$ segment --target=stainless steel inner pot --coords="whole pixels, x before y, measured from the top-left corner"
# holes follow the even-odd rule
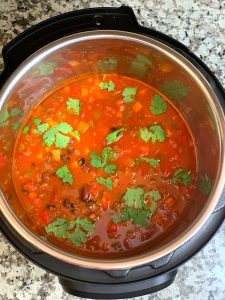
[[[225,129],[225,117],[214,88],[199,70],[181,54],[167,46],[162,42],[142,35],[119,31],[101,31],[93,31],[71,35],[49,44],[38,51],[21,64],[5,83],[0,93],[0,119],[4,124],[0,129],[0,153],[7,156],[6,166],[1,167],[0,182],[0,209],[4,217],[17,233],[23,239],[34,247],[65,262],[87,268],[106,269],[124,269],[144,264],[155,260],[173,251],[182,245],[198,231],[211,214],[216,206],[223,189],[225,181],[224,145]],[[161,64],[167,63],[171,66],[170,71],[164,72],[162,77],[164,81],[180,80],[188,86],[189,92],[188,96],[181,100],[173,101],[186,120],[192,131],[195,143],[198,162],[197,169],[197,184],[201,185],[202,180],[210,179],[212,186],[211,192],[206,196],[198,189],[193,197],[190,209],[183,216],[180,222],[169,235],[153,247],[142,251],[130,257],[124,257],[119,259],[103,260],[85,257],[66,252],[43,239],[29,230],[29,226],[34,226],[25,214],[17,198],[13,185],[11,176],[13,151],[18,127],[25,115],[51,87],[66,78],[76,74],[99,72],[92,60],[87,59],[79,69],[75,68],[73,74],[65,73],[63,77],[49,78],[36,72],[41,65],[63,60],[64,54],[69,52],[78,61],[89,55],[101,58],[106,57],[121,56],[123,61],[130,60],[133,54],[133,49],[150,57],[154,63],[152,67],[161,72]],[[163,82],[151,77],[151,68],[143,77],[139,79],[159,89]],[[136,77],[128,73],[128,69],[118,66],[110,72]],[[16,106],[24,113],[11,117],[7,115],[8,110]]]

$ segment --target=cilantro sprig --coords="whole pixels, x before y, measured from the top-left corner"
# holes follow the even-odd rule
[[[154,95],[151,101],[150,108],[150,112],[151,110],[152,114],[157,115],[161,114],[165,112],[167,108],[167,104],[164,100],[163,97],[157,94],[155,95]]]
[[[125,195],[123,197],[126,207],[122,210],[120,215],[114,215],[112,218],[113,222],[116,223],[130,221],[137,225],[144,227],[148,225],[148,220],[153,214],[156,210],[157,208],[157,204],[156,202],[161,199],[161,196],[158,190],[153,190],[149,192],[145,193],[143,188],[138,187],[136,188],[127,188]],[[151,200],[151,205],[150,207],[146,205],[146,202],[149,197]]]
[[[141,209],[145,207],[144,196],[144,190],[145,189],[137,187],[139,188],[127,188],[126,192],[123,198],[123,199],[127,205],[127,206],[132,207],[138,209],[138,208]]]
[[[109,178],[104,179],[106,178],[101,177],[97,177],[96,180],[98,183],[106,187],[107,189],[112,190],[113,185],[112,180],[112,179],[108,177]]]
[[[64,166],[60,167],[56,172],[56,175],[65,183],[67,183],[71,185],[73,184],[73,177],[68,168],[65,164]]]
[[[46,233],[50,233],[55,235],[56,237],[61,238],[68,239],[77,247],[81,247],[82,244],[86,243],[88,236],[94,232],[94,223],[90,222],[87,218],[79,218],[79,217],[74,220],[69,220],[61,218],[58,218],[53,222],[47,225],[45,228]]]
[[[123,209],[121,214],[120,216],[116,215],[113,216],[112,219],[115,224],[116,224],[122,221],[122,222],[131,221],[135,224],[140,226],[143,227],[147,226],[148,222],[148,220],[151,216],[151,214],[152,214],[150,210],[138,210],[134,208],[130,207],[129,208]]]
[[[201,176],[199,183],[199,187],[202,192],[207,195],[209,195],[212,189],[213,185],[212,181],[208,174],[203,174],[205,175]]]
[[[154,143],[157,141],[161,142],[165,141],[166,137],[166,133],[165,132],[160,125],[153,125],[148,128],[147,127],[141,128],[140,128],[139,132],[139,136],[143,141],[148,142],[151,138],[151,142]]]
[[[68,99],[66,103],[67,105],[67,111],[73,114],[78,115],[80,114],[80,100],[78,99],[74,99],[70,97],[68,97]]]
[[[130,66],[130,73],[135,76],[140,78],[141,77],[145,76],[147,72],[152,65],[153,64],[151,60],[151,59],[146,56],[142,54],[138,54],[134,59],[132,59]]]
[[[122,93],[124,103],[134,102],[133,101],[135,100],[135,96],[137,92],[137,87],[128,87],[124,88],[124,89]]]
[[[113,81],[109,80],[108,82],[100,82],[100,83],[99,85],[100,89],[104,90],[108,90],[106,91],[110,92],[115,90],[115,83],[114,85]]]
[[[102,72],[106,72],[108,71],[112,72],[113,71],[117,68],[117,64],[118,62],[116,57],[108,57],[108,58],[98,61],[97,66],[98,71]]]
[[[115,158],[116,155],[111,147],[104,147],[102,151],[101,155],[100,155],[94,151],[93,150],[90,154],[90,163],[92,167],[99,168],[103,168],[106,174],[112,174],[115,172],[116,168],[116,164],[112,163],[109,163],[110,160],[114,158]]]
[[[37,129],[34,130],[34,134],[36,135],[40,135],[44,133],[48,128],[49,127],[48,123],[45,123],[37,125]]]
[[[45,76],[53,74],[56,67],[58,63],[54,61],[46,61],[46,62],[39,64],[36,70],[33,72],[33,76]]]
[[[54,144],[58,149],[66,148],[71,138],[64,134],[68,134],[72,132],[73,130],[72,126],[65,122],[62,122],[56,126],[49,129],[44,133],[43,138],[44,143],[48,146],[52,146]]]
[[[172,180],[173,183],[183,183],[185,185],[190,185],[192,181],[191,176],[191,172],[190,170],[186,170],[181,168],[179,168],[174,172],[174,176]]]
[[[9,110],[6,108],[4,109],[0,115],[0,128],[7,126],[9,123],[10,116],[11,117],[15,117],[22,114],[22,112],[19,108],[15,107]],[[19,126],[21,124],[17,121],[13,123],[13,129],[17,129]],[[15,124],[15,123],[19,125],[18,126],[16,125]]]
[[[121,129],[117,129],[112,132],[106,136],[106,140],[107,144],[111,144],[117,141],[123,136],[123,131],[126,129],[124,128],[119,128]]]
[[[23,128],[22,132],[23,134],[27,134],[28,133],[30,129],[30,125],[25,125]]]
[[[158,159],[150,158],[146,157],[142,157],[141,159],[146,162],[150,164],[152,167],[157,168],[155,167],[159,166],[160,160]]]
[[[167,81],[160,87],[160,91],[171,100],[176,100],[174,101],[180,100],[186,96],[188,95],[189,89],[182,83],[176,80],[172,81]]]

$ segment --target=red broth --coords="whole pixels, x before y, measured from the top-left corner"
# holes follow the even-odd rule
[[[196,157],[194,144],[189,128],[182,117],[171,102],[163,95],[152,87],[140,81],[124,76],[108,74],[94,74],[72,78],[63,82],[60,87],[53,89],[27,116],[19,132],[14,153],[13,178],[18,197],[27,214],[48,240],[67,250],[89,256],[105,255],[107,257],[115,257],[120,253],[128,252],[146,245],[162,235],[178,222],[191,199],[196,186]]]

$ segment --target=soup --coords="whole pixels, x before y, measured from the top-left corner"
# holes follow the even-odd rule
[[[27,116],[19,131],[14,152],[13,167],[13,180],[18,197],[26,213],[39,229],[43,237],[53,243],[69,251],[95,257],[115,257],[119,254],[127,253],[150,244],[178,223],[192,199],[192,195],[196,187],[196,155],[192,136],[186,123],[171,101],[154,88],[138,80],[116,74],[91,74],[83,76],[76,76],[62,82],[60,86],[51,90]]]

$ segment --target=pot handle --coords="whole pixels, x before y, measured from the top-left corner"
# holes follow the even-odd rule
[[[59,277],[59,282],[64,290],[66,292],[72,295],[77,296],[84,298],[99,299],[122,299],[134,297],[139,297],[145,295],[154,293],[163,289],[167,287],[173,283],[176,277],[177,273],[177,269],[172,270],[154,277],[150,277],[144,280],[133,280],[129,282],[125,282],[121,279],[120,283],[103,283],[97,284],[93,282],[80,281],[75,279],[72,280],[64,277]]]
[[[2,54],[5,66],[4,73],[8,76],[27,58],[36,51],[47,44],[65,36],[68,35],[80,32],[100,29],[101,30],[117,30],[137,32],[139,27],[139,25],[132,9],[127,6],[122,6],[118,8],[107,7],[109,8],[101,8],[83,9],[62,14],[41,22],[24,31],[6,45],[3,49]]]

